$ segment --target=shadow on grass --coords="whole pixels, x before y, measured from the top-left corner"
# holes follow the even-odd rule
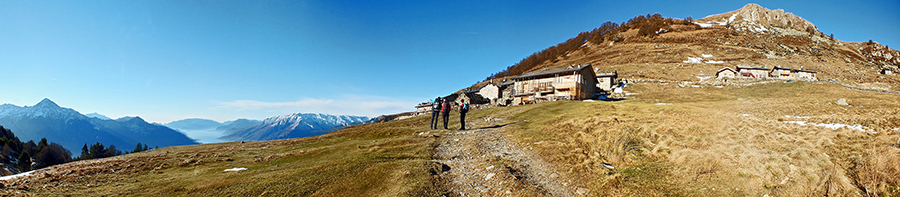
[[[511,122],[509,123],[501,124],[489,126],[482,127],[476,128],[474,129],[488,129],[501,128],[512,124],[516,124],[518,122]]]

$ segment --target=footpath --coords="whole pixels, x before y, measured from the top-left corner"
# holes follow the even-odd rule
[[[487,124],[492,126],[465,130],[447,131],[439,139],[436,149],[435,158],[443,165],[443,169],[440,173],[440,184],[446,189],[450,196],[584,196],[590,194],[587,189],[574,186],[573,181],[554,171],[555,167],[541,159],[537,155],[510,142],[503,133],[505,124],[501,126],[502,120],[495,119]]]

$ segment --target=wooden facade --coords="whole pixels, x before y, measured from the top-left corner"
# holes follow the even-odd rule
[[[514,84],[512,88],[513,104],[522,104],[561,100],[580,100],[590,98],[597,92],[597,85],[596,76],[590,65],[580,65],[565,68],[546,70],[526,73],[514,78]]]
[[[775,66],[770,73],[770,77],[779,79],[792,80],[816,80],[816,72],[807,70],[799,69],[794,69]]]

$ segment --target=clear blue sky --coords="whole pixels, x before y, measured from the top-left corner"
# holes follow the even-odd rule
[[[413,110],[413,104],[464,88],[515,63],[530,54],[597,27],[605,21],[622,22],[639,14],[659,13],[667,17],[698,19],[710,15],[735,10],[750,2],[738,1],[642,1],[636,4],[629,1],[250,1],[140,1],[13,1],[0,1],[0,103],[31,106],[45,97],[84,113],[97,112],[111,117],[140,116],[151,122],[166,122],[186,118],[206,118],[221,121],[243,118],[258,119],[297,112],[314,112],[369,116]],[[846,41],[866,41],[870,39],[895,48],[900,46],[900,3],[896,1],[780,1],[754,1],[769,9],[783,9],[809,20],[825,33]]]

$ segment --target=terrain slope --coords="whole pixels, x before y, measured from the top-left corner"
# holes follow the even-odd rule
[[[620,26],[600,42],[587,42],[529,71],[563,67],[574,64],[591,64],[602,70],[615,70],[628,84],[617,102],[563,101],[517,106],[473,109],[467,116],[470,130],[428,130],[429,117],[419,116],[395,121],[354,126],[316,137],[241,143],[207,144],[164,148],[105,159],[74,162],[47,168],[1,182],[0,195],[46,196],[50,195],[275,196],[689,196],[900,196],[900,96],[897,76],[878,74],[881,69],[897,69],[896,51],[875,43],[853,43],[830,39],[790,14],[752,4],[744,8],[694,21],[677,21],[663,26],[667,30],[644,36],[637,23]],[[778,66],[817,71],[820,81],[755,80],[718,81],[710,78],[719,68],[739,66],[770,67]],[[456,127],[459,114],[453,112],[450,123]],[[702,63],[691,63],[688,57],[703,58]]]

